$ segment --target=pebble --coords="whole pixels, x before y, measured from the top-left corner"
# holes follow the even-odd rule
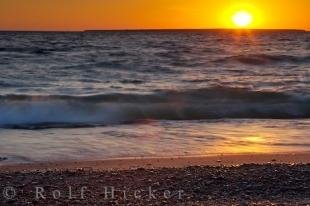
[[[15,187],[18,192],[22,189],[23,195],[17,197],[11,202],[6,202],[0,197],[0,206],[2,201],[10,205],[25,205],[28,201],[34,205],[99,205],[110,205],[169,205],[173,206],[178,205],[270,205],[274,204],[279,205],[298,205],[308,200],[309,196],[310,174],[310,164],[304,164],[290,165],[273,163],[275,164],[262,165],[250,164],[231,167],[220,166],[216,167],[205,166],[182,168],[172,168],[154,169],[150,170],[142,168],[136,170],[118,171],[96,171],[90,172],[85,170],[72,172],[68,171],[45,171],[6,173],[0,173],[0,185],[9,185]],[[167,199],[162,195],[153,200],[145,199],[133,199],[133,194],[129,194],[128,200],[124,200],[123,196],[112,200],[104,200],[104,186],[112,186],[118,189],[122,189],[126,188],[130,192],[138,189],[147,190],[150,185],[157,191],[157,195],[168,189],[173,191],[184,190],[184,196],[182,200],[174,199]],[[79,188],[85,185],[92,194],[88,193],[87,199],[70,200],[64,199],[55,200],[49,198],[35,202],[33,199],[33,192],[31,188],[38,183],[49,192],[55,189],[65,190],[69,185],[73,188]]]

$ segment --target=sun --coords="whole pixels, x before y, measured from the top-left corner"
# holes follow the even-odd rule
[[[253,17],[250,12],[246,11],[238,11],[233,14],[232,19],[233,22],[236,27],[244,28],[249,26],[252,22],[253,21]]]

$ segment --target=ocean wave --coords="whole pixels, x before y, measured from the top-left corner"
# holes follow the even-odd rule
[[[219,87],[181,91],[160,91],[148,94],[122,94],[118,93],[87,96],[60,96],[10,95],[0,96],[0,127],[5,128],[27,128],[31,129],[40,128],[69,127],[79,127],[126,123],[140,122],[146,120],[185,120],[208,119],[235,118],[272,119],[281,119],[310,118],[310,97],[305,95],[290,95],[285,93],[252,91],[244,89]]]
[[[215,60],[215,62],[237,62],[250,65],[263,65],[279,63],[294,63],[298,64],[305,63],[310,63],[310,56],[302,56],[282,55],[260,54],[244,54],[246,55],[241,55],[231,56]]]
[[[26,53],[31,54],[42,55],[49,54],[55,52],[67,52],[72,50],[74,48],[70,47],[63,47],[59,48],[53,47],[49,48],[31,47],[0,47],[0,52],[18,53]]]

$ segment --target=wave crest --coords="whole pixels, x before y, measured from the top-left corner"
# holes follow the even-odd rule
[[[90,96],[42,96],[12,95],[0,96],[0,127],[9,128],[40,128],[63,127],[91,126],[142,121],[147,119],[162,120],[185,120],[208,119],[233,118],[256,118],[273,119],[310,118],[310,98],[306,96],[294,96],[283,93],[251,91],[244,89],[217,87],[213,88],[181,91],[160,91],[149,94],[106,94]]]

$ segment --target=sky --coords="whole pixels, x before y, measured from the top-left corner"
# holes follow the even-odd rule
[[[234,13],[240,10],[245,10],[253,15],[253,21],[248,28],[278,29],[303,29],[310,30],[310,0],[0,0],[0,30],[56,30],[71,31],[93,29],[177,29],[196,28],[200,29],[205,28],[234,28],[231,18]]]

